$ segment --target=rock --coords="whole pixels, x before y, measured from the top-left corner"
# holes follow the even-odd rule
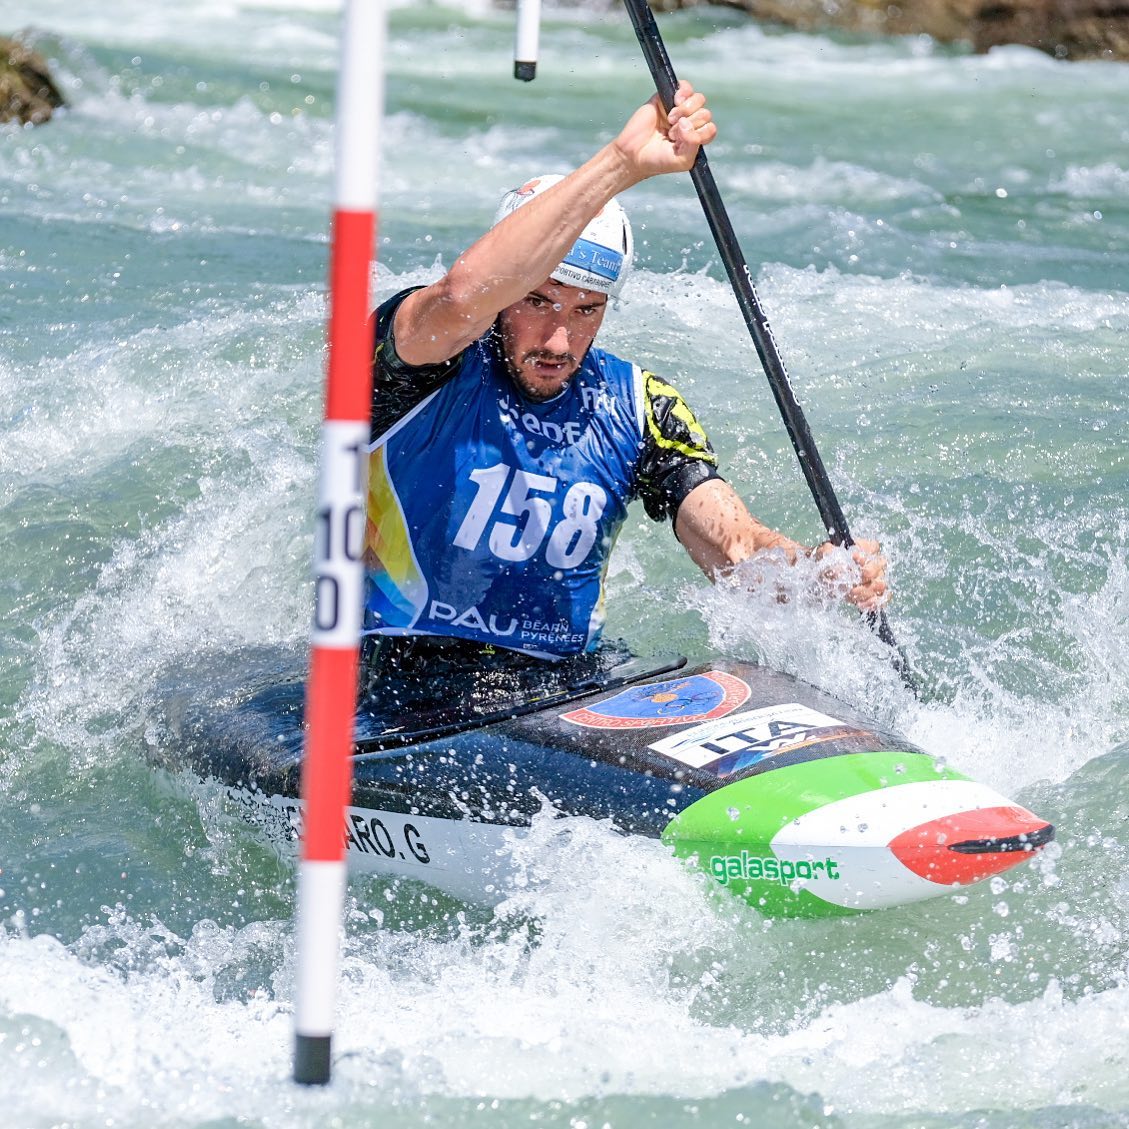
[[[1064,59],[1129,59],[1129,7],[1121,0],[997,0],[983,0],[976,15],[973,42],[976,50],[985,51],[994,46],[1010,43],[1029,45]]]
[[[17,120],[25,124],[38,124],[49,120],[54,110],[66,103],[49,73],[46,61],[38,54],[14,39],[0,36],[0,122]]]
[[[942,42],[969,42],[975,51],[982,53],[997,45],[1016,44],[1034,47],[1062,59],[1129,59],[1129,4],[1124,0],[721,0],[727,6],[745,10],[755,18],[807,31],[835,28],[852,32],[897,35],[926,34]],[[651,0],[653,8],[663,11],[699,6],[704,0]]]

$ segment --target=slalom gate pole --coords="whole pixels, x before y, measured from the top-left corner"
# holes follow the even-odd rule
[[[757,296],[750,271],[716,185],[704,148],[701,148],[690,174],[743,316],[754,343],[801,468],[818,509],[830,542],[847,547],[855,543],[806,419],[797,400],[765,314]],[[624,0],[626,7],[657,90],[668,111],[673,107],[678,80],[648,0]],[[867,619],[882,641],[894,649],[893,663],[906,686],[916,693],[916,681],[890,627],[884,611],[867,613]]]
[[[541,9],[541,0],[517,0],[514,64],[514,78],[524,81],[532,81],[535,77],[538,58]]]
[[[303,831],[297,895],[294,1081],[322,1086],[331,1079],[331,1046],[346,879],[345,815],[350,796],[363,589],[362,551],[365,525],[367,462],[371,409],[370,273],[375,241],[379,128],[382,120],[386,26],[385,0],[346,0],[337,94],[333,231],[330,258],[327,380],[325,417],[322,429],[314,550],[315,606],[305,712],[307,730],[302,771]]]

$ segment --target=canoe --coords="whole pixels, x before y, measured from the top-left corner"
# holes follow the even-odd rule
[[[1050,823],[821,691],[782,673],[754,664],[720,660],[688,668],[681,657],[623,660],[578,683],[472,715],[455,703],[437,714],[389,718],[378,694],[361,700],[356,715],[352,799],[343,830],[351,869],[420,881],[468,902],[492,902],[506,896],[512,846],[540,811],[607,821],[619,832],[657,839],[767,916],[835,916],[898,906],[951,893],[1018,866],[1053,840]],[[281,845],[300,837],[303,682],[296,674],[217,706],[180,708],[161,759],[219,781],[250,820]]]

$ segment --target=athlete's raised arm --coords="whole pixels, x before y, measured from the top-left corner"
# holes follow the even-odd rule
[[[675,106],[668,116],[657,94],[633,114],[618,136],[575,171],[501,220],[462,254],[442,279],[408,296],[397,311],[394,329],[399,356],[410,365],[438,364],[451,358],[487,332],[499,312],[515,303],[546,280],[571,249],[583,229],[618,193],[651,176],[689,170],[701,145],[712,141],[717,132],[704,96],[685,81],[679,87]]]

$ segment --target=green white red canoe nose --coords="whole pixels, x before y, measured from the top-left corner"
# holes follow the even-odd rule
[[[803,761],[739,779],[699,799],[673,819],[663,837],[681,857],[693,857],[723,885],[764,912],[777,916],[819,916],[870,910],[932,898],[1005,871],[1026,860],[1053,838],[1053,826],[988,787],[970,780],[926,756],[903,752],[868,751]]]

